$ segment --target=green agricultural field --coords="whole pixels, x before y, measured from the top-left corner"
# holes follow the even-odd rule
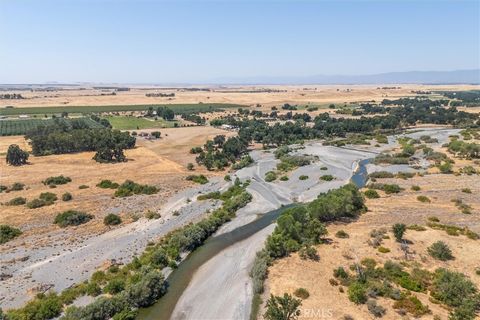
[[[0,115],[10,116],[8,115],[33,114],[37,114],[41,115],[48,114],[61,114],[62,112],[73,113],[89,113],[110,112],[133,111],[139,111],[146,110],[150,107],[156,108],[160,106],[167,106],[173,110],[177,114],[207,112],[222,110],[222,109],[248,107],[244,105],[234,104],[210,103],[206,104],[201,103],[197,104],[161,104],[139,105],[114,105],[92,106],[66,106],[44,107],[11,108],[0,108]]]
[[[179,123],[179,121],[168,121],[161,119],[155,120],[151,120],[143,118],[130,117],[126,116],[108,116],[110,117],[105,117],[110,123],[112,125],[113,129],[126,130],[146,129],[153,128],[167,128],[174,127],[174,123]]]
[[[48,126],[52,124],[57,121],[70,126],[72,120],[78,121],[82,121],[87,127],[92,128],[104,128],[102,125],[89,118],[82,118],[70,119],[59,118],[55,119],[35,119],[13,120],[0,120],[0,136],[24,135],[30,130],[40,125]]]

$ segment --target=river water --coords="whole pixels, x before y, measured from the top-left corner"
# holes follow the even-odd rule
[[[141,309],[137,318],[140,320],[169,320],[179,299],[189,284],[194,274],[202,265],[228,247],[238,242],[246,239],[273,223],[280,214],[285,210],[296,205],[292,204],[269,212],[264,214],[254,221],[231,231],[208,239],[203,245],[188,255],[185,260],[181,262],[177,268],[168,276],[167,281],[169,285],[167,293],[154,305],[145,309]],[[360,160],[357,168],[350,181],[359,187],[363,187],[366,183],[368,175],[366,166],[370,161],[370,159]]]

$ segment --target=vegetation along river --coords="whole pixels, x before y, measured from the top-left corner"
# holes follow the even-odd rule
[[[296,205],[291,204],[266,213],[254,221],[229,232],[210,238],[199,248],[188,255],[185,260],[181,262],[177,268],[168,276],[167,281],[169,285],[167,293],[154,305],[145,309],[141,309],[137,318],[140,320],[169,320],[179,299],[189,284],[194,274],[202,265],[228,247],[238,242],[246,239],[273,223],[280,214],[285,210]],[[366,166],[370,161],[370,159],[366,159],[359,162],[358,166],[351,179],[352,182],[359,187],[363,187],[366,183],[368,176]]]

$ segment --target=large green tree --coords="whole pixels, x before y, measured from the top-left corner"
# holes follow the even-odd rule
[[[10,145],[7,152],[6,161],[9,164],[14,166],[18,166],[26,164],[29,157],[29,153],[21,149],[18,145],[14,144],[11,145]]]

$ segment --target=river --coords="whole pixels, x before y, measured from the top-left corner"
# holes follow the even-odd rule
[[[170,319],[178,301],[188,286],[194,274],[202,265],[228,247],[238,242],[246,239],[265,228],[274,222],[279,215],[286,209],[296,205],[292,204],[280,208],[266,213],[254,221],[243,226],[237,228],[230,232],[209,238],[201,247],[189,254],[169,276],[166,281],[169,283],[168,291],[157,303],[150,307],[145,309],[141,309],[137,319],[142,320],[165,320]],[[360,161],[356,170],[351,178],[351,182],[361,188],[365,185],[368,176],[366,166],[370,162],[370,158]]]

